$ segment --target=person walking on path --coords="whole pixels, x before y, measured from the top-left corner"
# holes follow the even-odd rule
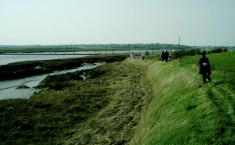
[[[201,74],[203,79],[203,83],[206,83],[207,81],[211,81],[211,76],[210,78],[211,72],[211,70],[209,60],[206,56],[206,52],[204,50],[202,53],[202,56],[199,61],[199,74]]]
[[[169,52],[167,50],[164,55],[166,63],[167,61],[168,63]]]

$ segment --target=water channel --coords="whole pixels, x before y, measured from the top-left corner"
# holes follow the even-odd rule
[[[39,85],[39,83],[49,75],[64,74],[69,72],[73,72],[88,69],[92,69],[100,65],[101,65],[101,63],[93,65],[94,64],[87,64],[78,68],[67,70],[62,71],[58,71],[53,73],[41,75],[33,76],[25,78],[14,80],[0,81],[0,100],[7,99],[28,98],[36,91],[38,91],[34,88]],[[21,86],[26,86],[29,88],[17,88]]]
[[[52,55],[36,54],[38,55],[34,54],[33,55],[27,54],[17,54],[19,55],[15,54],[13,55],[7,54],[4,54],[0,55],[0,65],[5,65],[9,63],[25,61],[42,60],[46,60],[61,59],[72,58],[76,58],[88,56],[89,55]]]
[[[7,99],[25,98],[29,98],[35,91],[37,91],[35,88],[39,83],[49,75],[61,74],[64,73],[77,71],[87,69],[92,69],[95,67],[99,66],[101,64],[96,64],[98,65],[88,65],[80,67],[75,69],[56,72],[49,74],[40,75],[14,80],[0,81],[0,100]],[[56,52],[30,53],[24,53],[4,54],[0,54],[0,65],[5,65],[9,63],[25,61],[42,60],[62,59],[71,58],[79,58],[91,55],[104,54],[113,54],[128,53],[132,52],[137,54],[147,50],[130,50],[128,51],[96,51],[64,52]],[[30,88],[20,89],[16,89],[20,86],[26,86]]]
[[[130,50],[128,51],[88,51],[70,52],[52,52],[34,53],[12,53],[0,54],[0,65],[4,65],[10,63],[23,61],[42,60],[62,59],[71,58],[78,58],[87,56],[91,55],[108,54],[115,54],[128,53],[132,52],[136,54],[140,54],[144,51],[153,52],[155,53],[159,51],[155,50]]]

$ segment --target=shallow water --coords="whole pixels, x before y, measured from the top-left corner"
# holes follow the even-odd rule
[[[74,58],[78,58],[87,56],[89,55],[0,55],[0,65],[5,65],[9,63],[18,62],[25,61],[42,60],[46,60],[59,59]]]
[[[29,98],[33,93],[37,91],[35,88],[35,87],[39,85],[39,83],[49,75],[64,74],[70,72],[74,72],[82,70],[91,69],[92,69],[102,64],[100,63],[95,65],[90,65],[88,64],[78,68],[67,70],[61,71],[57,71],[53,73],[29,77],[15,80],[12,80],[0,81],[0,100],[7,99],[25,98]],[[29,87],[28,89],[16,89],[20,86],[22,86],[23,85]]]
[[[26,61],[39,60],[47,60],[58,59],[75,58],[85,57],[90,55],[99,54],[115,54],[128,53],[132,52],[136,54],[142,54],[140,53],[146,51],[153,52],[157,52],[157,50],[129,50],[127,51],[88,51],[70,52],[51,52],[33,53],[19,53],[9,54],[11,53],[5,54],[0,54],[0,65],[3,65],[14,62]]]

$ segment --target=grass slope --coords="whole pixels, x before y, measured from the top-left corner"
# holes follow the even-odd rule
[[[110,94],[107,96],[111,102],[98,112],[81,124],[74,128],[72,138],[70,135],[65,143],[66,144],[85,144],[83,145],[92,144],[90,145],[99,144],[127,144],[130,140],[132,138],[135,127],[138,123],[141,115],[142,109],[145,104],[149,94],[144,91],[149,92],[147,87],[143,79],[143,71],[141,67],[135,64],[131,64],[128,62],[124,62],[120,64],[116,64],[107,68],[110,68],[105,70],[108,75],[103,75],[99,80],[106,80],[106,84],[102,83]]]
[[[222,62],[228,62],[234,59],[234,54],[213,54],[208,56],[214,66],[213,75],[213,82],[202,86],[202,80],[198,72],[197,62],[198,63],[199,56],[184,58],[181,60],[168,63],[152,61],[147,64],[148,68],[146,72],[147,79],[149,84],[152,88],[152,98],[150,103],[142,117],[140,122],[130,143],[131,145],[135,145],[176,144],[196,144],[200,145],[207,144],[235,144],[235,126],[234,113],[235,93],[232,87],[232,82],[229,78],[234,70],[225,66]],[[218,61],[224,69],[215,69]],[[225,71],[225,69],[229,69],[231,72]],[[217,60],[218,56],[221,60]]]
[[[131,144],[188,144],[193,143],[191,144],[200,143],[198,144],[213,143],[214,130],[216,130],[215,123],[213,119],[213,110],[209,107],[211,104],[209,100],[206,96],[203,88],[199,88],[195,76],[189,73],[182,68],[177,67],[173,64],[169,63],[157,62],[152,62],[148,67],[146,73],[149,84],[152,88],[152,98],[150,103],[136,131],[136,136],[132,139]]]

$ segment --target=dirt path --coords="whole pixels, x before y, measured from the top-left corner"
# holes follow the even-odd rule
[[[219,117],[220,115],[219,127],[217,131],[217,137],[219,141],[221,144],[230,142],[234,142],[235,136],[235,96],[234,91],[222,84],[212,84],[212,85],[208,87],[208,91],[207,91],[209,99],[213,102],[215,108],[216,108],[218,115]]]

